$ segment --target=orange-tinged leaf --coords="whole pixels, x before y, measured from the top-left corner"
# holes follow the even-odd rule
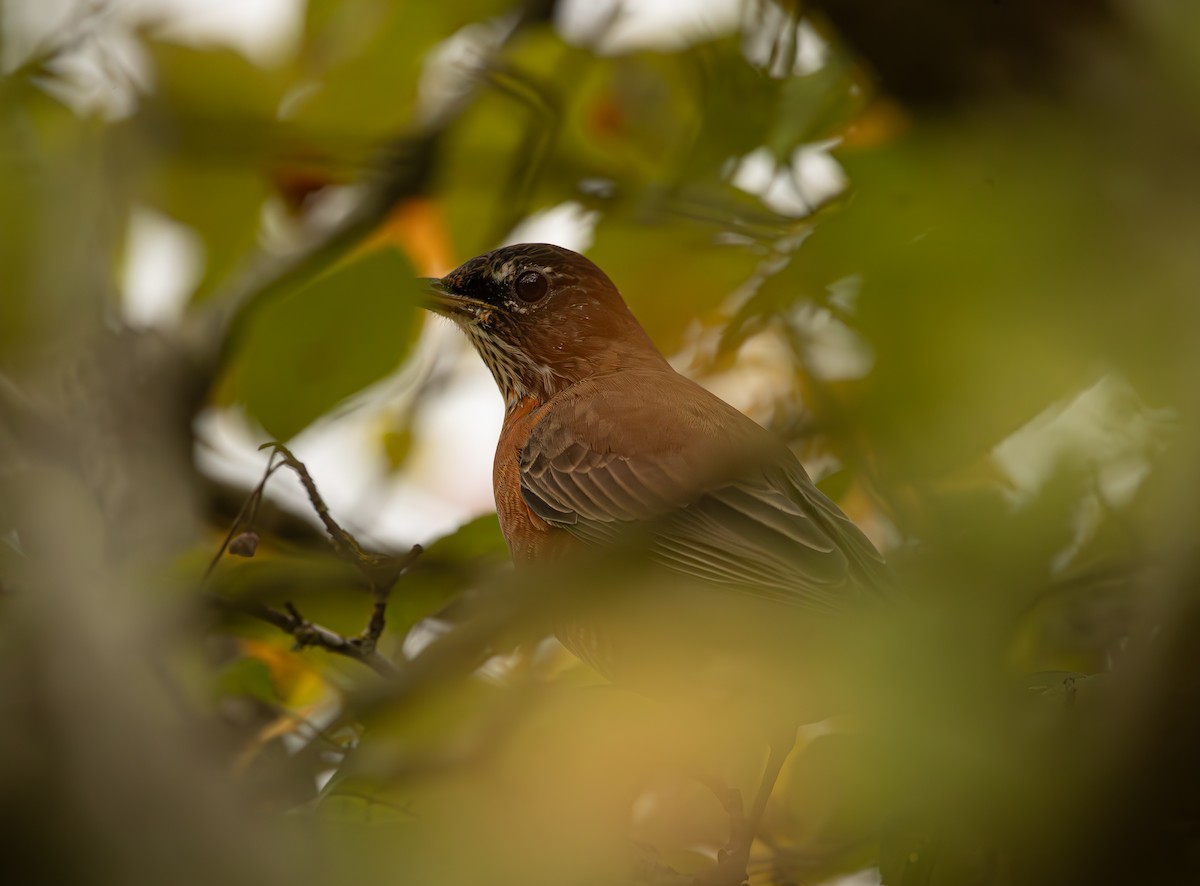
[[[391,245],[399,249],[407,255],[420,275],[440,277],[456,266],[444,215],[438,203],[428,197],[416,197],[397,204],[383,221],[359,248],[359,255]]]
[[[899,104],[885,98],[878,98],[846,128],[842,141],[843,147],[857,149],[868,149],[883,146],[899,138],[910,126],[909,118]]]
[[[324,694],[325,686],[323,679],[307,658],[270,642],[259,639],[238,637],[238,645],[243,654],[262,662],[268,667],[275,688],[280,700],[289,705],[311,703]]]

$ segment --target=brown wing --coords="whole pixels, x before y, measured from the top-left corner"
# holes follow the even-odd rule
[[[843,609],[854,595],[877,588],[886,580],[886,566],[870,542],[812,482],[790,452],[753,422],[684,377],[659,371],[625,376],[618,391],[586,382],[550,402],[521,454],[521,489],[525,502],[537,516],[592,544],[612,543],[634,527],[646,533],[652,557],[663,565],[690,576],[811,609]]]

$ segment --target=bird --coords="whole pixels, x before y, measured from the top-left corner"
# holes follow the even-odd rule
[[[628,307],[616,285],[596,264],[577,252],[544,242],[508,245],[471,259],[441,278],[425,278],[428,308],[458,325],[485,363],[504,399],[505,413],[493,464],[493,484],[499,524],[515,565],[528,568],[579,553],[624,549],[644,559],[657,576],[605,610],[585,606],[558,619],[554,631],[568,649],[612,681],[657,687],[704,682],[703,662],[734,660],[748,665],[733,671],[733,694],[754,699],[771,723],[767,766],[741,834],[733,836],[708,883],[741,883],[765,806],[800,724],[823,718],[823,693],[794,691],[770,671],[778,659],[797,660],[837,634],[830,627],[834,616],[888,596],[890,569],[872,542],[814,483],[790,449],[762,426],[671,366]],[[730,668],[714,667],[710,673],[728,676]]]

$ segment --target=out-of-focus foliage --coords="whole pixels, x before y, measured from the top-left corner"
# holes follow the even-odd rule
[[[702,671],[679,697],[648,697],[608,684],[545,638],[567,599],[638,609],[611,587],[640,587],[619,561],[546,582],[514,582],[495,517],[485,516],[430,544],[389,590],[386,629],[370,632],[388,560],[333,550],[311,519],[199,473],[200,410],[229,410],[265,441],[294,438],[323,418],[360,409],[359,393],[390,377],[405,403],[370,442],[385,483],[414,468],[412,415],[446,388],[411,352],[421,326],[414,278],[496,246],[535,214],[570,203],[594,222],[587,251],[616,281],[656,342],[679,364],[788,437],[830,494],[889,550],[902,598],[825,657],[849,715],[804,731],[772,801],[751,869],[753,884],[818,883],[855,872],[893,884],[1177,883],[1200,877],[1200,686],[1195,415],[1200,323],[1200,19],[1187,3],[745,2],[738,25],[645,50],[612,43],[619,21],[556,29],[542,5],[309,0],[297,44],[267,68],[230,49],[182,44],[115,9],[82,10],[23,55],[9,22],[0,97],[0,777],[6,883],[677,883],[708,869],[731,824],[708,779],[753,793],[766,743],[746,698],[717,697]],[[149,211],[177,226],[196,268],[173,267],[157,284],[182,289],[182,310],[146,329],[129,306],[130,230]],[[261,535],[252,559],[214,556],[230,526]],[[369,546],[376,513],[367,494],[362,512],[334,514]],[[349,657],[313,647],[313,625],[352,641]],[[769,689],[804,685],[812,672],[780,664]],[[842,191],[811,171],[832,156],[848,183]]]
[[[271,435],[287,440],[339,402],[397,367],[405,354],[414,317],[410,301],[397,297],[397,281],[413,276],[411,264],[390,247],[349,262],[301,287],[294,295],[265,307],[245,332],[244,359],[240,361],[231,382],[233,397],[250,411]]]

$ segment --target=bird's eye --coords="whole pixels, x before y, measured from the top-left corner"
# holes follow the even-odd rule
[[[528,303],[533,303],[538,301],[546,295],[548,288],[548,280],[544,275],[536,271],[527,271],[518,276],[515,283],[515,292],[520,299]]]

